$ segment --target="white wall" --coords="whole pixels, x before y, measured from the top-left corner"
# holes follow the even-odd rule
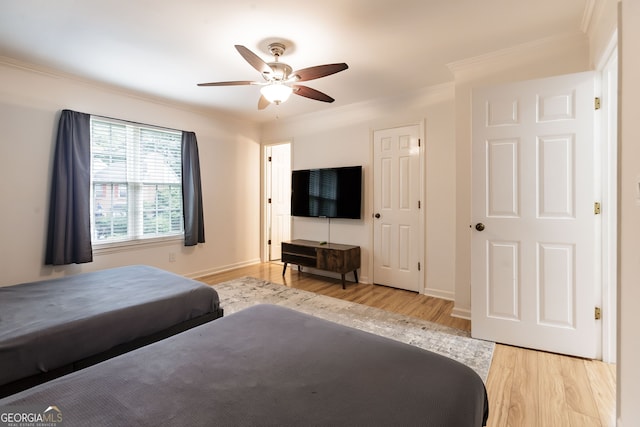
[[[618,398],[618,427],[629,427],[638,425],[640,418],[640,345],[640,311],[637,307],[640,297],[640,191],[640,107],[637,100],[640,95],[640,57],[638,53],[638,40],[640,40],[640,2],[633,0],[623,0],[621,4],[620,45],[620,119],[619,138],[620,142],[619,161],[619,243],[618,338],[617,394]]]
[[[2,200],[0,210],[0,286],[128,264],[149,264],[182,274],[197,275],[259,260],[260,149],[257,126],[245,123],[233,118],[190,110],[181,106],[139,97],[114,89],[42,70],[33,70],[27,65],[0,58],[0,191]],[[52,157],[59,113],[64,108],[89,113],[196,132],[199,144],[203,191],[206,243],[195,247],[186,248],[177,242],[121,252],[95,255],[92,263],[59,267],[43,266],[46,236]],[[176,254],[175,262],[169,262],[169,252]]]
[[[362,252],[362,266],[360,275],[363,282],[367,282],[372,276],[369,262],[372,249],[372,132],[376,130],[410,124],[424,123],[426,140],[425,156],[426,188],[425,216],[426,244],[425,277],[426,293],[452,299],[454,295],[454,245],[455,177],[454,100],[453,85],[447,84],[392,99],[329,109],[325,112],[289,120],[280,120],[264,125],[262,131],[262,142],[292,140],[293,169],[337,166],[364,165],[364,216],[362,220],[331,220],[331,242],[361,245]],[[315,240],[328,240],[327,219],[315,219],[293,218],[293,238],[303,238]]]

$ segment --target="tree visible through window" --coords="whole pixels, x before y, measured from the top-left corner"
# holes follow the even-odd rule
[[[92,231],[92,242],[99,243],[134,240],[183,234],[183,216],[181,174],[181,132],[164,130],[143,125],[133,124],[93,117],[91,121]]]

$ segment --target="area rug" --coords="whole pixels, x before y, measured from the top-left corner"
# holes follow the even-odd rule
[[[245,277],[215,285],[214,288],[219,294],[225,316],[253,305],[267,303],[283,306],[324,319],[399,341],[425,349],[454,359],[472,368],[486,381],[492,358],[495,343],[470,338],[469,332],[367,306],[317,294],[250,277]]]

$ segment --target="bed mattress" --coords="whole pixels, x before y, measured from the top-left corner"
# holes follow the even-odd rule
[[[129,266],[0,288],[0,386],[20,379],[47,372],[141,338],[149,336],[179,324],[213,314],[212,318],[221,316],[218,295],[214,289],[199,282],[150,266]]]
[[[63,416],[65,426],[111,426],[116,425],[261,426],[354,425],[457,427],[484,425],[488,414],[487,396],[483,382],[473,370],[454,360],[402,343],[277,306],[257,305],[158,342],[1,400],[0,407],[23,407],[27,405],[56,406]]]

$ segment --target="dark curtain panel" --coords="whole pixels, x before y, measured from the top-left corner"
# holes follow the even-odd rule
[[[59,265],[92,262],[92,256],[90,217],[90,115],[68,110],[62,110],[59,123],[54,158],[45,264],[50,265]]]
[[[182,182],[183,204],[185,246],[192,246],[205,242],[203,210],[199,157],[196,136],[194,132],[182,132]]]

